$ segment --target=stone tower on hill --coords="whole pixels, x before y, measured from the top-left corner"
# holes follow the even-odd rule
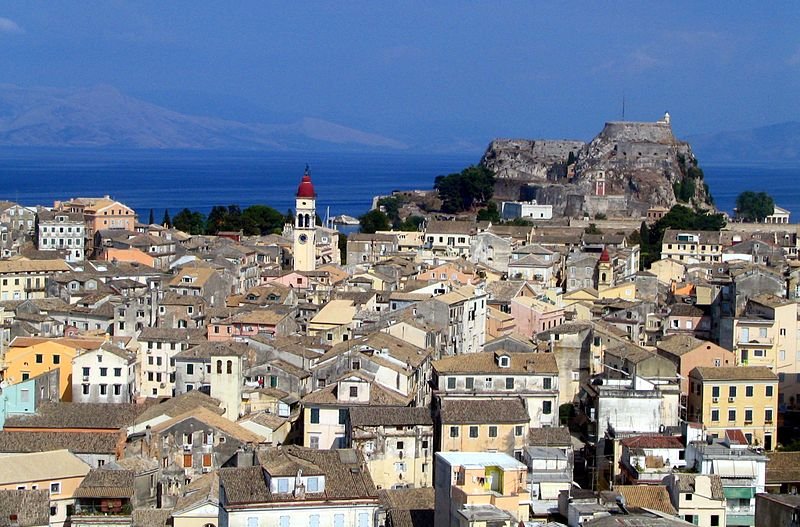
[[[489,146],[481,161],[482,165],[496,173],[495,199],[525,200],[536,199],[538,203],[553,205],[554,214],[577,217],[602,213],[608,216],[644,216],[648,208],[656,206],[670,207],[680,202],[701,208],[713,209],[708,191],[689,144],[674,137],[668,112],[661,120],[654,122],[607,122],[600,133],[590,142],[546,140],[495,140]]]

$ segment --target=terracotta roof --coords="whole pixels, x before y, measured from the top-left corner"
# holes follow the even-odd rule
[[[17,454],[3,456],[0,465],[0,485],[8,485],[19,482],[30,481],[55,480],[65,478],[86,476],[91,467],[78,457],[66,450],[44,452]]]
[[[567,427],[547,427],[545,428],[531,428],[528,433],[528,443],[531,446],[546,447],[572,447],[572,438]]]
[[[71,271],[70,267],[64,259],[41,260],[31,260],[19,259],[17,260],[0,260],[0,274],[11,273],[38,272],[62,272]]]
[[[155,404],[151,404],[148,408],[139,414],[136,419],[136,423],[142,423],[163,415],[170,417],[176,417],[194,409],[205,408],[220,414],[224,411],[219,406],[219,400],[211,397],[197,390],[193,390],[171,398],[167,398]]]
[[[216,504],[219,504],[219,476],[217,471],[213,471],[198,478],[194,478],[189,484],[184,487],[184,495],[177,500],[174,509],[177,512],[189,509],[206,501]]]
[[[39,452],[65,449],[77,454],[114,454],[117,438],[114,434],[92,434],[80,432],[37,432],[15,431],[0,431],[0,453],[16,453]]]
[[[676,481],[679,492],[686,493],[692,493],[696,492],[696,477],[708,477],[711,490],[711,499],[721,501],[725,499],[723,492],[723,486],[720,474],[701,475],[697,474],[676,472],[672,474]],[[767,470],[767,483],[769,483],[769,464]]]
[[[527,423],[531,420],[527,410],[521,399],[517,398],[505,398],[501,399],[460,400],[446,399],[441,401],[440,418],[442,424],[473,424],[496,423]]]
[[[697,367],[690,372],[690,376],[695,376],[703,380],[722,381],[755,380],[778,381],[778,376],[765,366],[738,366],[736,367]]]
[[[49,525],[50,517],[50,495],[49,490],[0,490],[0,527],[37,527]],[[11,514],[16,514],[16,519],[11,521]]]
[[[682,355],[692,351],[705,344],[709,345],[712,343],[695,338],[694,336],[682,334],[676,334],[665,337],[656,344],[656,348],[672,355],[677,356],[682,356]]]
[[[768,485],[775,484],[800,482],[800,452],[767,452],[768,460],[766,467],[766,482]]]
[[[124,470],[96,469],[91,469],[74,493],[74,496],[78,498],[129,498],[133,496],[134,492],[134,471]]]
[[[233,341],[227,341],[223,342],[204,342],[194,347],[182,351],[174,355],[175,358],[195,358],[208,359],[213,356],[223,356],[227,355],[246,356],[249,352],[249,347],[245,344]]]
[[[133,404],[89,403],[60,403],[43,403],[35,414],[9,416],[4,424],[5,428],[76,428],[99,429],[118,429],[132,424],[138,413],[145,408]]]
[[[173,509],[134,509],[132,512],[132,527],[163,527],[171,523],[170,520]]]
[[[532,374],[558,374],[558,368],[554,354],[548,353],[514,353],[500,351],[496,352],[480,352],[447,357],[433,362],[432,366],[437,372],[450,374],[487,373]],[[510,367],[500,367],[498,359],[501,354],[510,357]]]
[[[370,398],[368,403],[362,403],[345,400],[341,401],[337,398],[338,385],[333,383],[321,389],[312,392],[302,398],[302,404],[306,406],[313,405],[326,405],[348,407],[369,405],[380,406],[405,406],[410,403],[410,398],[384,387],[376,382],[370,382]],[[358,372],[349,372],[342,377],[352,375],[359,376]]]
[[[666,487],[661,485],[619,485],[614,488],[625,498],[626,506],[644,508],[659,511],[676,517],[678,513],[672,504]]]
[[[640,435],[626,438],[622,440],[622,444],[630,449],[635,448],[639,448],[643,449],[647,448],[654,449],[683,449],[684,446],[680,438],[675,436],[651,435]]]
[[[222,416],[204,407],[201,407],[187,412],[152,427],[152,433],[159,433],[168,429],[179,423],[188,419],[195,419],[205,424],[223,432],[233,438],[242,442],[260,443],[262,439],[261,436],[250,431]]]
[[[435,494],[433,486],[423,488],[395,489],[387,489],[379,490],[378,494],[381,505],[387,511],[388,523],[394,527],[427,527],[434,524],[434,510]]]
[[[433,423],[429,407],[373,407],[361,406],[351,408],[349,414],[351,425],[354,427],[371,426],[391,426],[432,425]]]
[[[428,221],[425,227],[425,234],[460,234],[469,235],[473,234],[476,228],[476,224],[472,222],[462,221]]]

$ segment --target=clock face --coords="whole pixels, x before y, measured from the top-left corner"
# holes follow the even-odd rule
[[[303,244],[304,244],[307,242],[308,238],[309,237],[305,234],[301,234],[299,237],[299,242]]]

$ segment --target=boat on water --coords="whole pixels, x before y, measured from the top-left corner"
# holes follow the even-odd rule
[[[333,218],[333,223],[339,225],[359,225],[359,220],[354,217],[346,215],[338,215]]]

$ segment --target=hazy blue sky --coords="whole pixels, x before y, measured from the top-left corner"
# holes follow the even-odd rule
[[[150,1],[132,2],[102,0],[73,2],[3,2],[0,7],[0,82],[29,86],[83,87],[102,83],[112,85],[124,92],[180,111],[245,120],[273,122],[308,115],[404,140],[439,137],[483,143],[496,136],[590,138],[606,120],[619,119],[624,92],[627,119],[655,120],[669,109],[678,134],[745,128],[800,118],[800,3],[716,2],[382,2]]]

